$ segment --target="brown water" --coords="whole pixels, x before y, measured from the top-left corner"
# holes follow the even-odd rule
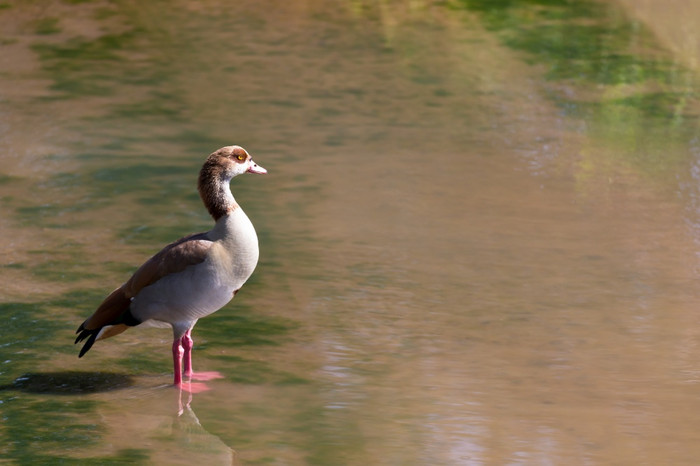
[[[574,17],[572,25],[600,24],[604,34],[631,29],[628,40],[586,38],[614,42],[616,52],[636,57],[630,68],[648,78],[624,80],[603,70],[590,79],[552,75],[552,65],[526,46],[519,23],[498,22],[501,13],[472,2],[229,2],[206,0],[194,2],[0,2],[0,221],[3,291],[0,297],[8,325],[0,334],[0,455],[12,464],[96,463],[191,464],[694,464],[700,452],[700,337],[698,328],[698,163],[696,77],[686,57],[680,57],[639,7],[597,6],[598,16]],[[191,399],[170,387],[170,331],[140,328],[98,344],[80,361],[72,341],[74,329],[139,263],[169,241],[211,225],[194,189],[198,167],[211,150],[233,143],[245,146],[271,175],[234,179],[232,190],[256,226],[261,240],[261,261],[253,278],[231,304],[195,327],[194,368],[221,371],[226,377]],[[546,28],[562,19],[564,7],[524,2],[511,16],[542,17]]]

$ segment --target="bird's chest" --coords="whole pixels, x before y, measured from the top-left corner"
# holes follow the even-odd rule
[[[238,289],[244,284],[253,272],[257,264],[259,256],[259,251],[257,235],[252,224],[245,214],[241,209],[237,216],[229,220],[224,231],[216,241],[208,258],[216,281]],[[215,228],[213,234],[217,233]]]
[[[168,322],[178,320],[194,320],[215,312],[231,300],[235,292],[242,287],[253,272],[257,264],[259,255],[257,236],[251,223],[242,211],[236,217],[220,224],[210,233],[214,242],[205,260],[198,264],[187,267],[181,272],[164,277],[156,283],[145,288],[135,297],[131,308],[135,316],[142,320],[147,319],[164,320]]]

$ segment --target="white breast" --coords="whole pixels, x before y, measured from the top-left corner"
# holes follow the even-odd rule
[[[199,264],[188,267],[181,272],[169,275],[142,289],[132,301],[131,309],[134,316],[142,322],[151,319],[171,323],[177,322],[194,321],[218,310],[231,300],[235,291],[241,288],[253,272],[257,264],[259,255],[257,235],[252,224],[242,209],[238,208],[229,215],[220,219],[208,235],[214,242],[205,261]]]

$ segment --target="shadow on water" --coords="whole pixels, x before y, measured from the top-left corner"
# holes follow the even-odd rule
[[[134,385],[133,378],[128,375],[108,372],[61,371],[56,372],[27,373],[14,380],[11,384],[0,386],[0,390],[17,390],[30,393],[41,394],[68,395],[80,395],[113,391],[130,387]]]

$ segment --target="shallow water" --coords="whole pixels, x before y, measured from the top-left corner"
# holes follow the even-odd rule
[[[60,1],[0,3],[0,224],[3,289],[0,305],[6,323],[0,327],[0,457],[11,463],[268,464],[693,464],[700,453],[697,416],[700,371],[696,281],[698,277],[698,81],[687,43],[692,43],[693,19],[678,1],[662,15],[649,14],[649,3],[426,1],[396,2],[229,2],[206,0],[196,2]],[[257,271],[232,303],[195,326],[194,368],[220,371],[225,378],[208,383],[211,390],[190,396],[170,387],[170,331],[139,328],[98,344],[80,361],[72,343],[76,326],[147,257],[169,241],[212,225],[195,191],[197,171],[207,153],[234,142],[247,148],[270,175],[236,177],[232,191],[258,229],[262,256]],[[671,35],[666,22],[675,9],[679,26]]]

